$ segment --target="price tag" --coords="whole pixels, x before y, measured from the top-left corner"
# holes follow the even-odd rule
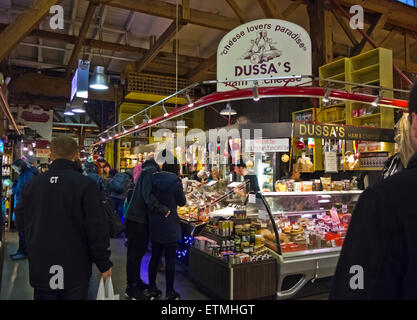
[[[249,194],[248,198],[248,202],[252,204],[255,204],[256,202],[256,195],[254,194]]]

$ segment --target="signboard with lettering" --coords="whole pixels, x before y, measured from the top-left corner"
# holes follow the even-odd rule
[[[261,139],[249,140],[245,140],[245,152],[289,152],[289,139],[283,138],[285,139]]]
[[[75,97],[82,99],[88,99],[89,78],[90,62],[87,60],[78,60],[78,67],[72,80],[71,85],[71,92],[70,101],[73,101]]]
[[[254,87],[253,81],[246,81],[242,79],[255,79],[273,77],[283,77],[307,75],[312,75],[312,55],[311,40],[307,31],[300,26],[284,20],[274,19],[261,19],[246,23],[232,30],[220,41],[217,52],[217,80],[231,80],[225,83],[218,83],[217,91],[227,91],[237,89]],[[281,79],[258,80],[258,86],[282,86],[287,82]],[[299,85],[303,82],[302,77],[297,77],[286,85],[290,86]]]
[[[390,142],[394,142],[394,130],[392,129],[346,126],[342,126],[327,124],[317,124],[296,122],[294,125],[294,136],[299,137],[307,137],[323,139],[333,139],[352,140],[371,141]]]

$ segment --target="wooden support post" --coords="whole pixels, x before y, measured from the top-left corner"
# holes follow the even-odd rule
[[[411,63],[410,53],[411,49],[411,42],[410,35],[406,30],[404,33],[404,38],[405,56],[405,71],[408,72],[409,72]]]
[[[318,77],[318,71],[319,67],[333,60],[333,41],[332,37],[331,14],[329,10],[327,10],[327,1],[312,1],[306,6],[310,21],[310,34],[315,35],[312,38],[312,53],[313,75]]]

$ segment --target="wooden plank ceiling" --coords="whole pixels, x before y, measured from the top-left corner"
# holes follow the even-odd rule
[[[27,0],[0,0],[0,37],[2,44],[0,51],[0,67],[16,69],[27,68],[47,74],[50,78],[52,70],[56,78],[63,78],[54,84],[61,86],[55,92],[68,92],[68,81],[79,58],[90,58],[92,65],[105,65],[109,74],[118,77],[126,70],[175,76],[177,69],[179,77],[195,81],[215,78],[216,54],[217,44],[226,33],[244,22],[268,17],[288,20],[311,30],[307,6],[312,2],[308,0],[195,0],[190,5],[190,0],[175,0],[34,0],[31,7],[27,7]],[[390,0],[369,0],[362,3],[366,11],[365,31],[377,44],[394,50],[394,58],[404,71],[417,73],[417,9]],[[346,10],[358,1],[352,0],[324,0],[325,33],[320,41],[326,41],[322,54],[325,61],[334,57],[362,52],[371,48],[358,32],[349,28],[349,21],[336,10],[333,1],[338,1]],[[65,30],[50,30],[48,8],[59,2],[65,9]],[[22,76],[16,87],[28,89],[34,75]]]

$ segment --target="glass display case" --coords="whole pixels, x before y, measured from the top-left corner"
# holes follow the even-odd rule
[[[271,214],[265,215],[265,219],[271,218],[267,224],[267,228],[260,231],[265,241],[265,245],[275,253],[276,258],[280,261],[279,270],[278,297],[283,299],[293,297],[308,282],[320,278],[333,276],[344,239],[351,220],[352,213],[362,191],[358,190],[351,191],[323,191],[301,192],[272,192],[263,194],[265,209]],[[291,278],[292,282],[287,280]]]

